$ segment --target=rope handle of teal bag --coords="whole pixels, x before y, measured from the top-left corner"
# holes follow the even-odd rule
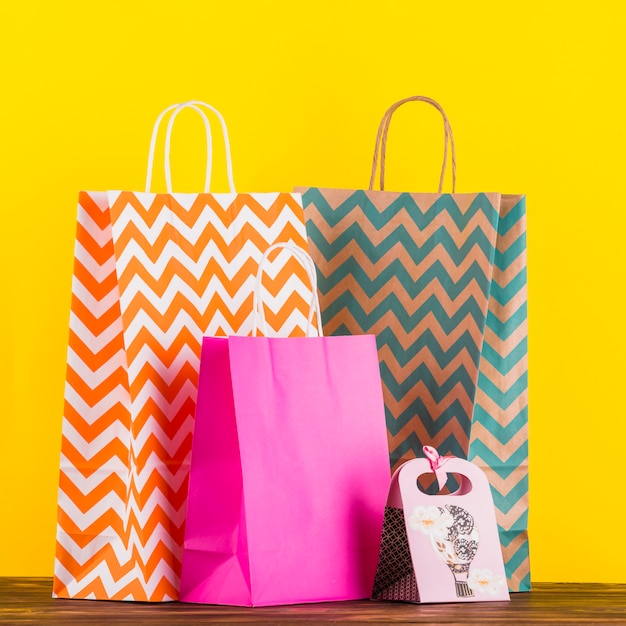
[[[256,279],[253,300],[253,306],[254,318],[252,336],[256,336],[259,328],[263,334],[267,337],[267,328],[263,306],[262,287],[262,277],[265,264],[268,260],[270,253],[275,250],[286,249],[300,262],[305,269],[311,285],[311,296],[306,333],[308,337],[312,336],[313,320],[314,313],[317,317],[317,336],[323,336],[319,298],[317,288],[317,277],[315,265],[313,260],[306,250],[291,242],[279,242],[267,247],[259,263]]]
[[[386,147],[390,122],[394,112],[401,106],[409,102],[424,102],[433,106],[441,113],[444,123],[444,148],[443,161],[438,189],[438,193],[442,193],[448,158],[448,142],[450,146],[452,169],[452,193],[456,191],[456,157],[453,133],[445,111],[438,102],[425,96],[411,96],[398,101],[389,107],[383,116],[377,132],[372,168],[369,186],[369,190],[373,190],[377,167],[380,158],[380,190],[384,190],[385,169],[386,161]]]

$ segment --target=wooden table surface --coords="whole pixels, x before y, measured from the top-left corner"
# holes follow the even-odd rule
[[[0,624],[38,624],[62,626],[80,624],[100,625],[125,624],[159,626],[185,624],[279,624],[283,626],[339,623],[362,624],[413,624],[480,625],[579,624],[626,624],[626,585],[547,583],[535,583],[532,592],[513,594],[510,602],[495,602],[462,604],[417,605],[397,603],[358,601],[260,608],[248,608],[185,604],[176,602],[160,604],[51,599],[52,582],[51,578],[0,578]]]

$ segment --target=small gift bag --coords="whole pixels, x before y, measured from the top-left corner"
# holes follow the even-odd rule
[[[488,481],[481,469],[466,460],[454,457],[441,457],[434,448],[424,445],[425,458],[414,459],[403,464],[393,475],[386,507],[381,546],[372,595],[373,600],[393,600],[419,603],[497,601],[509,600],[507,585],[493,502]],[[425,486],[433,471],[436,477],[436,491]],[[457,486],[456,490],[443,489],[447,485]]]

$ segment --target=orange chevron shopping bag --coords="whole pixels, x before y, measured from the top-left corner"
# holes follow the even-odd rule
[[[525,211],[525,196],[494,193],[455,193],[456,166],[453,137],[449,121],[439,103],[419,95],[399,101],[387,110],[379,127],[369,190],[302,189],[310,251],[318,269],[324,331],[327,335],[375,333],[383,383],[391,464],[393,469],[421,454],[423,445],[433,446],[442,453],[472,460],[488,474],[495,500],[510,589],[516,591],[530,589],[527,529],[528,500],[527,353]],[[385,157],[387,136],[392,115],[397,108],[408,101],[425,101],[439,110],[444,120],[444,159],[438,193],[401,193],[384,191]],[[442,193],[449,143],[452,155],[452,193]],[[380,191],[372,190],[380,157]]]
[[[291,193],[237,193],[234,189],[228,137],[223,118],[215,109],[225,135],[230,192],[210,193],[210,124],[199,102],[170,106],[158,119],[153,132],[146,191],[81,192],[79,200],[62,439],[56,553],[53,594],[57,597],[154,601],[175,600],[178,596],[188,475],[202,335],[250,334],[253,322],[252,305],[255,276],[264,250],[277,241],[290,241],[299,246],[307,246],[300,195]],[[197,111],[204,121],[208,140],[207,180],[203,193],[172,193],[169,163],[170,134],[175,117],[186,107]],[[293,258],[269,264],[266,288],[271,293],[268,323],[270,335],[305,335],[310,294],[305,271]],[[150,178],[159,123],[170,112],[165,145],[167,193],[150,193]]]
[[[258,606],[367,598],[371,592],[378,557],[387,493],[390,481],[383,401],[375,339],[371,336],[322,337],[318,314],[318,329],[304,337],[205,337],[203,341],[191,463],[180,593],[180,600],[188,602]],[[310,320],[319,308],[313,262],[302,250],[286,245],[309,269],[312,285]],[[255,306],[261,329],[265,326],[260,294],[260,268]]]

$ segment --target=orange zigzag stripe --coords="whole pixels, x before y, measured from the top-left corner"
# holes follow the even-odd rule
[[[76,241],[86,250],[89,255],[100,268],[114,256],[114,248],[112,239],[107,239],[101,246],[89,232],[84,225],[79,223],[77,227],[77,234]],[[75,258],[75,263],[80,263]]]
[[[180,466],[184,463],[191,449],[192,434],[190,433],[183,440],[177,449],[170,450],[160,442],[156,436],[152,434],[146,439],[145,443],[138,452],[133,452],[132,457],[139,470],[146,466],[148,460],[151,455],[156,455],[165,466],[170,466],[174,471],[169,470],[173,474],[180,470]]]
[[[141,432],[149,419],[153,419],[162,429],[169,438],[172,440],[189,419],[193,417],[195,409],[195,398],[187,398],[175,414],[166,413],[159,407],[154,399],[150,397],[142,407],[138,408],[137,412],[133,420],[133,431],[137,433]]]
[[[159,233],[154,242],[149,241],[144,232],[134,223],[130,222],[119,235],[115,243],[115,248],[120,258],[127,247],[138,248],[153,264],[161,256],[167,244],[171,242],[181,252],[195,261],[201,258],[202,254],[209,244],[213,243],[222,253],[227,262],[233,262],[242,249],[244,243],[252,243],[259,251],[263,252],[275,241],[287,241],[292,240],[301,247],[306,245],[303,235],[298,229],[297,224],[287,221],[277,235],[268,228],[268,233],[260,233],[252,223],[245,223],[232,242],[225,240],[222,233],[211,223],[206,224],[202,232],[198,233],[196,241],[190,241],[182,234],[170,227],[163,230]],[[268,241],[265,235],[273,237],[273,241]],[[272,224],[275,230],[277,224]]]
[[[71,464],[72,468],[79,472],[87,479],[91,476],[115,457],[117,457],[124,465],[128,466],[129,451],[125,443],[116,438],[113,439],[88,459],[78,450],[70,440],[62,436],[61,452]]]
[[[151,577],[160,561],[166,562],[173,571],[175,576],[179,576],[180,566],[180,560],[173,555],[160,541],[148,562],[144,564],[137,550],[133,549],[131,553],[131,557],[127,562],[121,563],[111,545],[107,545],[98,551],[87,561],[82,565],[75,560],[62,544],[57,543],[57,555],[69,571],[78,571],[82,574],[76,577],[79,584],[105,561],[109,573],[114,581],[121,580],[139,566],[147,579]],[[102,588],[104,595],[98,595],[97,598],[123,599],[129,595],[128,589],[134,589],[135,600],[141,599],[155,601],[158,597],[157,590],[162,586],[160,582],[155,590],[155,594],[149,598],[141,584],[136,579],[111,596]],[[93,589],[93,585],[101,585],[101,578],[97,577],[80,591],[80,595],[75,595],[71,597],[86,597]],[[177,598],[177,590],[168,582],[168,596]],[[63,593],[64,588],[59,580],[59,588],[55,588],[55,594]],[[163,577],[162,581],[167,581],[167,578]]]
[[[97,226],[100,230],[104,230],[108,227],[110,227],[111,221],[109,207],[101,208],[89,192],[80,192],[78,202],[79,208],[83,210]],[[78,221],[79,226],[83,226]]]
[[[183,223],[188,227],[192,227],[198,220],[199,216],[209,210],[215,218],[220,220],[226,229],[243,210],[253,212],[260,220],[269,225],[276,223],[281,215],[288,209],[295,219],[303,224],[302,207],[298,199],[287,193],[279,193],[273,202],[266,208],[250,194],[242,193],[236,194],[230,204],[222,205],[215,194],[198,194],[188,209],[178,203],[173,196],[166,194],[157,194],[149,206],[145,206],[137,195],[133,192],[121,192],[116,199],[110,209],[113,223],[117,221],[121,213],[129,211],[129,205],[136,213],[138,218],[151,228],[162,211],[167,211],[175,215],[176,219]]]
[[[123,334],[119,333],[107,343],[98,347],[96,352],[91,351],[91,343],[84,343],[80,335],[76,334],[77,333],[70,329],[69,338],[69,346],[86,366],[93,372],[95,372],[110,361],[114,357],[124,348],[123,339]]]
[[[123,313],[123,317],[127,328],[131,325],[135,317],[139,315],[144,315],[152,320],[162,332],[166,332],[179,312],[186,311],[201,329],[207,328],[211,320],[219,313],[227,320],[232,320],[233,330],[237,331],[250,315],[252,311],[252,300],[250,296],[236,313],[233,313],[218,293],[211,299],[205,311],[199,312],[194,307],[189,307],[187,299],[181,294],[175,295],[166,312],[162,315],[144,294],[138,294]],[[297,292],[292,292],[290,296],[285,300],[279,311],[275,313],[270,310],[265,309],[266,322],[275,330],[285,323],[285,310],[300,310],[306,317],[310,307]],[[133,339],[127,350],[128,360],[132,362],[143,345],[149,345],[156,350],[157,339],[145,334],[146,342],[140,344]],[[173,338],[173,345],[168,349],[180,349],[180,344]]]
[[[118,516],[112,508],[105,511],[89,525],[83,529],[78,527],[69,515],[65,512],[63,508],[59,507],[58,516],[58,523],[65,533],[72,537],[73,541],[83,550],[97,537],[105,536],[113,530],[120,539],[124,540],[123,522],[119,515]]]
[[[135,258],[130,261],[120,277],[120,288],[124,291],[129,288],[132,280],[139,277],[152,292],[161,298],[175,277],[182,282],[199,296],[204,294],[211,279],[217,279],[222,287],[231,297],[235,296],[250,277],[256,277],[258,270],[258,262],[244,254],[242,266],[230,277],[217,259],[211,258],[203,269],[201,275],[197,277],[178,259],[170,259],[157,278],[149,271],[139,259]],[[274,279],[265,274],[263,278],[263,286],[276,296],[290,277],[295,274],[305,285],[309,282],[304,268],[295,260],[290,258],[280,269]]]
[[[123,502],[126,496],[127,492],[126,485],[118,475],[114,473],[109,474],[90,491],[87,493],[83,493],[65,472],[61,472],[60,479],[60,488],[71,502],[84,514],[98,504],[111,494],[116,494]]]
[[[121,313],[119,300],[116,300],[108,309],[95,311],[90,310],[75,294],[72,299],[71,309],[78,319],[80,319],[93,335],[97,337],[113,325],[119,323]]]
[[[93,295],[96,300],[101,300],[117,287],[117,276],[115,270],[106,275],[103,274],[96,277],[89,269],[78,260],[75,260],[74,267],[74,275],[87,290],[87,291]]]
[[[76,429],[87,443],[91,442],[113,424],[119,421],[122,426],[127,429],[130,423],[130,416],[126,408],[121,405],[116,404],[96,418],[91,424],[68,402],[65,402],[64,411],[64,419]]]
[[[117,368],[111,375],[104,379],[92,389],[86,384],[81,376],[80,372],[76,372],[72,367],[68,366],[66,376],[67,382],[76,392],[86,404],[93,408],[99,402],[114,391],[119,386],[128,389],[128,382],[127,371],[122,367]]]

